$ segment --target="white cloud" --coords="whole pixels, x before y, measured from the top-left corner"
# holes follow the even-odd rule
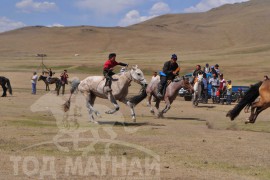
[[[151,9],[150,9],[148,13],[150,15],[146,16],[141,16],[139,11],[135,10],[132,10],[128,12],[122,20],[120,20],[119,25],[120,26],[127,26],[138,23],[145,21],[163,14],[170,12],[170,8],[168,4],[161,2],[157,2],[159,3],[154,4]]]
[[[26,26],[25,24],[21,22],[17,22],[9,19],[5,17],[0,17],[0,32],[4,32],[7,31],[12,30]]]
[[[106,14],[104,15],[111,14],[116,14],[122,11],[127,9],[132,8],[137,5],[144,2],[143,0],[77,0],[77,6],[82,9],[89,9],[99,14]]]
[[[242,2],[246,2],[250,0],[200,0],[202,1],[197,4],[198,5],[192,6],[190,7],[185,9],[184,11],[189,13],[194,12],[204,12],[216,7],[218,7],[225,4],[230,4]]]
[[[150,10],[149,14],[154,15],[156,15],[165,14],[170,12],[170,8],[168,4],[161,2],[157,2],[159,3],[154,4]]]
[[[133,11],[129,11],[125,16],[119,23],[120,26],[126,26],[142,22],[152,18],[156,16],[152,15],[154,16],[141,16],[139,12],[136,10],[131,10]]]
[[[51,25],[46,26],[49,27],[64,27],[64,25],[57,23],[55,23]]]
[[[48,1],[40,2],[36,2],[32,0],[23,0],[21,1],[17,3],[16,2],[16,7],[24,12],[29,13],[34,11],[37,12],[46,12],[48,11],[57,9],[57,7],[56,3],[52,2],[46,2]]]

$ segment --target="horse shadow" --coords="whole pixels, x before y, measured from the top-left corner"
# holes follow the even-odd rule
[[[174,117],[164,117],[164,119],[175,120],[179,120],[192,121],[207,121],[205,119],[195,118],[190,118],[180,117],[182,118]]]
[[[210,105],[202,105],[195,107],[198,108],[210,108],[208,109],[216,108],[216,106]]]
[[[136,127],[143,126],[165,126],[164,124],[160,124],[145,122],[137,123],[139,122],[133,123],[135,122],[127,122],[111,121],[98,121],[98,124],[103,125],[121,126],[127,126],[125,127],[132,126]]]

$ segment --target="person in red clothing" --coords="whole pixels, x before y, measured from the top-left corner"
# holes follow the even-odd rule
[[[110,91],[111,91],[112,76],[116,73],[113,72],[113,68],[117,65],[125,66],[129,65],[124,63],[118,62],[114,59],[116,59],[116,55],[115,53],[111,53],[108,58],[110,58],[104,63],[103,70],[103,74],[106,79],[105,86],[108,86]]]

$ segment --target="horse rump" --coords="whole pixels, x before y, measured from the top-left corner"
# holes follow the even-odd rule
[[[9,92],[10,95],[12,95],[12,89],[10,81],[8,78],[6,78],[7,82],[7,88]]]
[[[247,108],[251,106],[252,103],[256,100],[259,95],[259,89],[263,82],[261,81],[251,86],[249,90],[246,92],[244,96],[236,106],[226,114],[226,117],[230,117],[231,120],[234,120],[240,113],[243,108],[247,107]]]

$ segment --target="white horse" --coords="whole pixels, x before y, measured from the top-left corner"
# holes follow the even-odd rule
[[[86,98],[86,104],[90,117],[90,121],[97,123],[94,119],[93,112],[98,116],[101,114],[93,108],[96,97],[107,99],[114,105],[115,109],[110,110],[105,113],[112,114],[119,110],[119,106],[116,100],[118,100],[123,103],[129,106],[131,113],[132,118],[135,123],[136,119],[134,108],[137,103],[133,103],[126,98],[128,94],[128,89],[130,85],[131,81],[133,81],[143,86],[147,86],[143,72],[139,69],[137,65],[129,70],[120,74],[113,75],[113,79],[111,87],[112,91],[108,91],[107,88],[108,88],[105,84],[106,79],[102,76],[90,76],[81,81],[77,80],[73,80],[71,84],[72,84],[71,94],[68,101],[64,105],[64,110],[67,111],[69,110],[71,96],[77,88]]]
[[[201,99],[202,84],[203,74],[198,74],[197,78],[195,79],[195,83],[193,88],[194,90],[192,104],[193,102],[193,106],[198,106],[199,100],[200,99]]]

